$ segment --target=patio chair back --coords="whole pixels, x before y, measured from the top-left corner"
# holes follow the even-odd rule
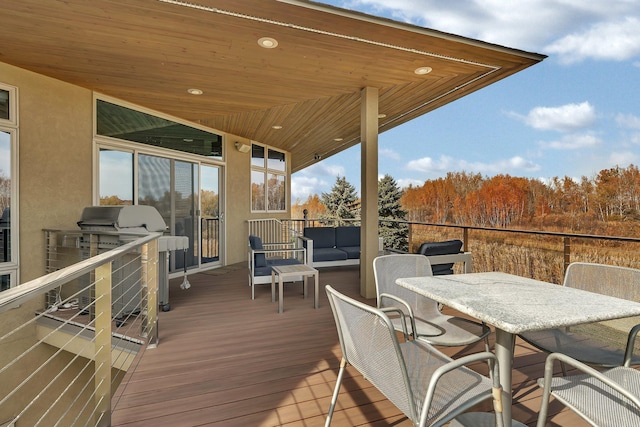
[[[381,256],[376,258],[373,263],[374,269],[374,277],[376,282],[377,304],[379,308],[386,307],[395,307],[403,309],[404,305],[395,300],[385,296],[390,295],[396,296],[403,300],[410,305],[416,317],[420,318],[427,319],[440,315],[437,303],[434,301],[409,290],[396,284],[397,278],[410,277],[432,276],[432,272],[430,262],[425,256],[418,254],[395,254]]]
[[[344,361],[353,366],[406,415],[413,420],[417,419],[406,368],[402,358],[397,356],[401,354],[394,327],[388,318],[370,307],[338,294],[334,289],[327,285],[326,290],[334,315]]]
[[[538,348],[549,353],[563,353],[579,361],[589,365],[610,368],[622,365],[629,343],[628,331],[636,324],[640,322],[639,318],[635,317],[615,322],[619,325],[620,330],[615,329],[606,324],[596,323],[567,328],[532,331],[520,334],[521,338]],[[573,262],[567,269],[564,280],[564,286],[638,302],[640,302],[640,270],[631,268],[593,263]],[[634,355],[631,361],[632,366],[640,364],[640,356]],[[564,364],[560,363],[564,372]]]
[[[499,382],[499,370],[494,353],[486,352],[469,355],[454,361],[427,343],[413,340],[400,343],[392,323],[383,311],[350,298],[338,292],[330,286],[325,286],[336,324],[342,352],[342,360],[325,426],[330,426],[346,365],[352,365],[410,419],[417,426],[441,426],[477,403],[492,397],[496,398],[494,409],[498,415],[493,417],[499,426],[502,421]],[[491,379],[469,369],[463,365],[490,360],[493,370]],[[485,418],[487,414],[477,414]]]
[[[567,269],[564,281],[564,286],[570,287],[629,300],[640,302],[640,270],[636,269],[617,266],[592,263],[574,262]]]

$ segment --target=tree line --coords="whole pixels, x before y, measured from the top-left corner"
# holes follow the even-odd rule
[[[638,229],[640,216],[640,171],[636,165],[603,169],[592,178],[583,177],[577,180],[566,176],[562,178],[555,177],[546,181],[500,174],[492,177],[484,177],[479,173],[451,172],[444,177],[425,181],[421,186],[412,186],[399,190],[394,180],[388,175],[380,180],[379,201],[380,218],[388,217],[381,209],[380,201],[394,194],[398,195],[398,202],[393,215],[404,216],[408,221],[505,228],[512,227],[578,232],[634,235]],[[292,213],[298,218],[306,208],[308,218],[343,215],[332,207],[350,185],[345,178],[338,177],[336,184],[330,193],[310,196],[304,203],[296,202],[292,208]],[[354,195],[347,206],[343,204],[342,209],[354,216],[359,212],[359,200]]]

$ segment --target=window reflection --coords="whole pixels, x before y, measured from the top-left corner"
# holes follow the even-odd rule
[[[12,260],[11,253],[11,217],[10,213],[11,201],[12,179],[11,160],[11,133],[0,130],[0,225],[0,262],[9,262]]]
[[[222,136],[217,134],[192,127],[114,104],[101,100],[97,100],[97,134],[159,147],[171,149],[221,160],[223,156]]]
[[[99,159],[100,205],[133,205],[133,153],[104,149],[100,149]]]
[[[10,120],[9,105],[10,107],[9,100],[9,91],[0,89],[0,119],[9,120]]]

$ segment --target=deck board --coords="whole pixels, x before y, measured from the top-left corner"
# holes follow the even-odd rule
[[[172,280],[170,286],[170,312],[160,312],[159,325],[160,345],[145,352],[126,386],[119,390],[112,417],[113,427],[150,426],[299,426],[310,427],[323,425],[339,367],[340,351],[335,326],[325,292],[320,291],[320,309],[313,309],[313,293],[303,300],[300,284],[285,284],[284,314],[277,314],[277,302],[272,304],[269,284],[256,286],[256,300],[251,300],[246,268],[238,266],[190,275],[191,289],[178,289],[182,279]],[[334,426],[408,426],[412,424],[392,404],[350,367],[345,377],[334,419]],[[540,402],[540,391],[534,380],[542,374],[545,355],[518,339],[514,364],[514,418],[531,426],[535,425]],[[358,267],[340,267],[320,269],[320,286],[330,284],[340,291],[360,300]],[[551,404],[549,426],[581,426],[587,424],[560,405]],[[453,357],[482,350],[482,343],[470,346],[442,349]],[[486,365],[478,364],[477,369],[486,371]]]

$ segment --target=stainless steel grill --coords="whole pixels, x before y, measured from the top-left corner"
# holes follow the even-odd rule
[[[80,219],[77,223],[83,233],[80,243],[83,259],[90,257],[111,249],[133,239],[137,236],[155,232],[164,233],[167,229],[165,221],[153,206],[136,205],[134,206],[93,206],[84,208]],[[126,257],[113,265],[112,313],[118,320],[140,310],[141,296],[141,270],[139,256],[133,253],[130,257]],[[159,240],[159,291],[158,300],[160,308],[165,311],[170,310],[168,286],[168,253],[173,250],[187,250],[189,238],[181,236],[162,236]],[[84,310],[92,300],[87,283],[80,282],[81,292],[79,307]]]

